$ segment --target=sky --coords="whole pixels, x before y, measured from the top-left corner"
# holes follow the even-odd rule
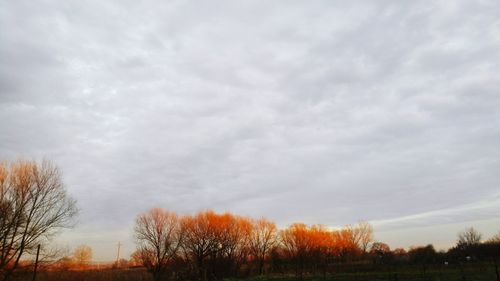
[[[336,227],[367,219],[374,225],[376,240],[388,243],[392,248],[433,243],[438,249],[454,245],[457,232],[473,225],[487,238],[500,230],[500,1],[199,1],[4,1],[0,6],[0,160],[48,159],[60,168],[68,193],[77,200],[80,211],[75,228],[63,231],[54,241],[68,248],[85,243],[93,248],[95,260],[114,260],[119,240],[124,258],[134,250],[133,227],[136,215],[156,206],[187,215],[207,208],[259,218],[265,216],[284,228],[295,221]]]

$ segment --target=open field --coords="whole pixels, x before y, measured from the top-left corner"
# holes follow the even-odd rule
[[[39,272],[36,279],[38,281],[148,281],[153,280],[151,276],[146,270],[141,268],[142,269],[110,269],[100,270],[78,271],[55,271]],[[32,273],[25,272],[20,274],[12,281],[32,281]]]
[[[321,274],[304,274],[302,281],[434,281],[497,281],[494,267],[486,264],[478,264],[472,266],[466,267],[462,270],[456,267],[431,268],[424,272],[418,268],[410,267],[393,268],[392,270],[356,272],[348,272]],[[40,272],[36,280],[39,281],[64,281],[68,280],[77,281],[153,281],[152,276],[144,269],[140,268],[138,269],[118,269],[83,271],[64,271]],[[298,276],[291,274],[268,274],[270,275],[255,276],[248,278],[225,278],[222,280],[233,281],[245,280],[250,281],[276,281],[301,280]],[[25,281],[32,280],[32,273],[26,272],[17,276],[16,281]],[[184,280],[182,279],[168,279],[171,280]]]

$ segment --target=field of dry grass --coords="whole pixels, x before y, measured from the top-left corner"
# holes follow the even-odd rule
[[[445,268],[436,268],[430,269],[424,273],[416,268],[408,267],[395,268],[391,271],[352,272],[348,272],[324,275],[305,275],[302,281],[493,281],[497,280],[494,267],[487,264],[478,264],[461,270],[455,267]],[[40,272],[36,280],[39,281],[153,281],[152,277],[144,268],[136,268],[134,269],[112,269],[98,270],[76,271],[58,271]],[[234,278],[223,279],[225,280],[236,281],[240,280],[255,281],[276,281],[299,280],[299,278],[292,274],[272,274],[240,279]],[[32,281],[32,273],[27,272],[19,274],[13,281]]]

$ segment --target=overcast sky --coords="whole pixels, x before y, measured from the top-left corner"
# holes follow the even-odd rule
[[[48,158],[61,168],[68,192],[76,199],[81,210],[76,228],[64,232],[57,241],[69,247],[83,243],[93,247],[95,260],[113,260],[118,240],[124,242],[125,256],[133,250],[132,227],[137,214],[157,205],[186,215],[207,208],[255,217],[266,216],[283,227],[295,221],[340,226],[364,219],[374,223],[377,238],[395,247],[432,243],[442,248],[454,244],[457,232],[468,226],[475,226],[487,237],[500,229],[500,1],[80,1],[2,1],[0,8],[0,160]]]

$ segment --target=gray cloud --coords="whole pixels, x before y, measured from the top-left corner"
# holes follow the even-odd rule
[[[500,124],[500,54],[500,5],[495,1],[382,2],[353,1],[348,4],[333,1],[271,3],[220,1],[203,3],[187,1],[151,2],[54,2],[10,1],[0,7],[0,159],[49,157],[61,167],[69,191],[77,198],[82,211],[78,227],[64,236],[68,243],[89,243],[98,248],[98,258],[111,260],[115,239],[127,240],[131,251],[131,226],[137,213],[157,205],[183,213],[209,208],[272,218],[283,226],[295,221],[341,225],[361,219],[371,220],[390,238],[386,231],[443,224],[460,225],[497,217],[500,211],[498,204],[483,206],[498,196]]]

